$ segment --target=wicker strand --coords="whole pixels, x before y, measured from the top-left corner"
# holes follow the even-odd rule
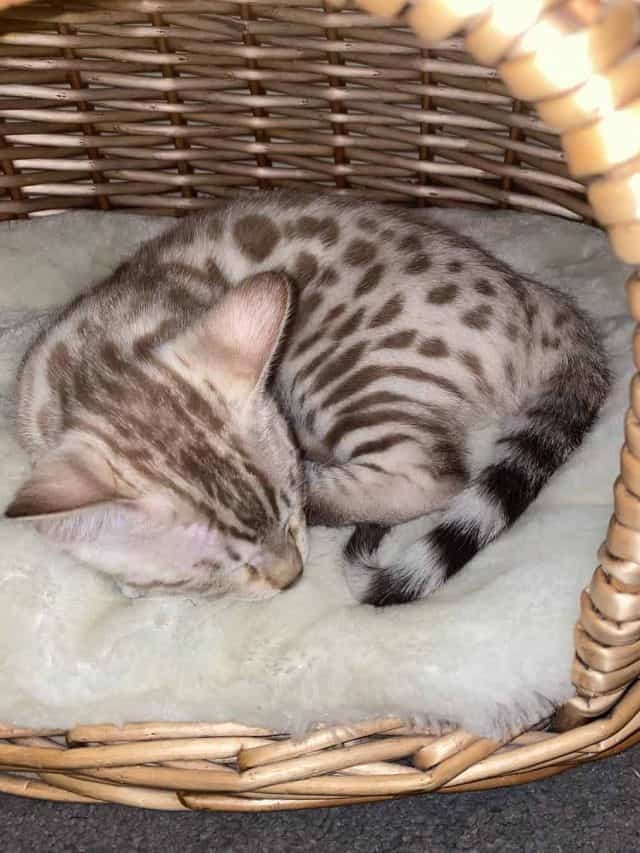
[[[588,200],[621,259],[640,265],[640,66],[638,9],[629,0],[614,4],[584,0],[357,0],[375,16],[351,8],[310,7],[307,0],[284,0],[275,7],[257,0],[92,0],[66,3],[47,2],[7,10],[0,18],[0,189],[0,217],[12,218],[96,205],[175,215],[212,205],[216,197],[241,188],[276,185],[314,192],[329,188],[361,198],[424,203],[508,206],[589,220],[582,180],[589,178]],[[581,596],[573,677],[578,695],[555,715],[556,732],[533,730],[500,744],[458,729],[440,735],[416,731],[394,718],[323,728],[301,739],[234,723],[136,723],[126,726],[79,726],[68,732],[0,726],[0,790],[24,796],[78,802],[116,802],[149,808],[254,811],[339,805],[425,791],[469,791],[533,781],[620,751],[640,738],[640,373],[632,381],[620,475],[614,486],[614,513],[591,583]],[[640,325],[640,277],[633,275],[627,286],[631,314]],[[640,331],[633,342],[640,372]],[[524,104],[536,100],[539,119]]]

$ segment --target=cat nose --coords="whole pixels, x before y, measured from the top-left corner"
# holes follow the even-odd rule
[[[273,586],[280,590],[285,590],[290,588],[298,581],[302,574],[303,569],[302,558],[296,546],[288,540],[285,545],[278,552],[274,553],[266,568],[265,574]]]

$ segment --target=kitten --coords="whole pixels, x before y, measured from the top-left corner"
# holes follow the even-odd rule
[[[288,587],[299,577],[305,553],[305,523],[357,526],[346,549],[348,583],[358,600],[378,605],[411,601],[431,593],[517,518],[588,431],[608,391],[609,377],[605,357],[590,322],[565,295],[517,274],[462,237],[380,206],[276,192],[251,194],[181,221],[174,229],[149,242],[104,281],[71,303],[34,342],[20,370],[18,420],[21,439],[34,461],[33,472],[6,512],[7,517],[32,520],[42,533],[80,559],[112,575],[128,595],[157,591],[261,598]],[[503,416],[491,463],[471,478],[465,457],[468,434],[489,413]],[[442,510],[437,527],[408,541],[406,521]]]

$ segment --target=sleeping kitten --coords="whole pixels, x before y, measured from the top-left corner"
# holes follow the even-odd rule
[[[589,321],[567,297],[519,275],[462,237],[383,207],[273,192],[240,198],[188,219],[145,245],[105,281],[79,297],[39,336],[24,360],[19,377],[18,429],[35,469],[6,512],[7,517],[32,520],[40,532],[82,560],[112,575],[128,595],[151,591],[264,598],[292,584],[300,574],[305,553],[305,511],[309,524],[357,525],[346,549],[349,585],[358,600],[378,605],[415,600],[432,592],[518,517],[584,436],[597,414],[610,384],[605,358]],[[489,464],[474,477],[468,474],[466,449],[469,433],[489,413],[502,415],[502,428]],[[436,528],[408,539],[406,521],[443,510]]]

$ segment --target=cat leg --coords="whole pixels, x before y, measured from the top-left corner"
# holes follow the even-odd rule
[[[461,491],[465,480],[463,471],[440,471],[438,467],[425,464],[400,466],[396,464],[388,469],[378,454],[374,461],[363,457],[342,464],[320,465],[313,463],[306,463],[307,501],[307,523],[328,526],[340,526],[363,522],[381,525],[393,525],[428,514],[444,507],[451,497]]]

